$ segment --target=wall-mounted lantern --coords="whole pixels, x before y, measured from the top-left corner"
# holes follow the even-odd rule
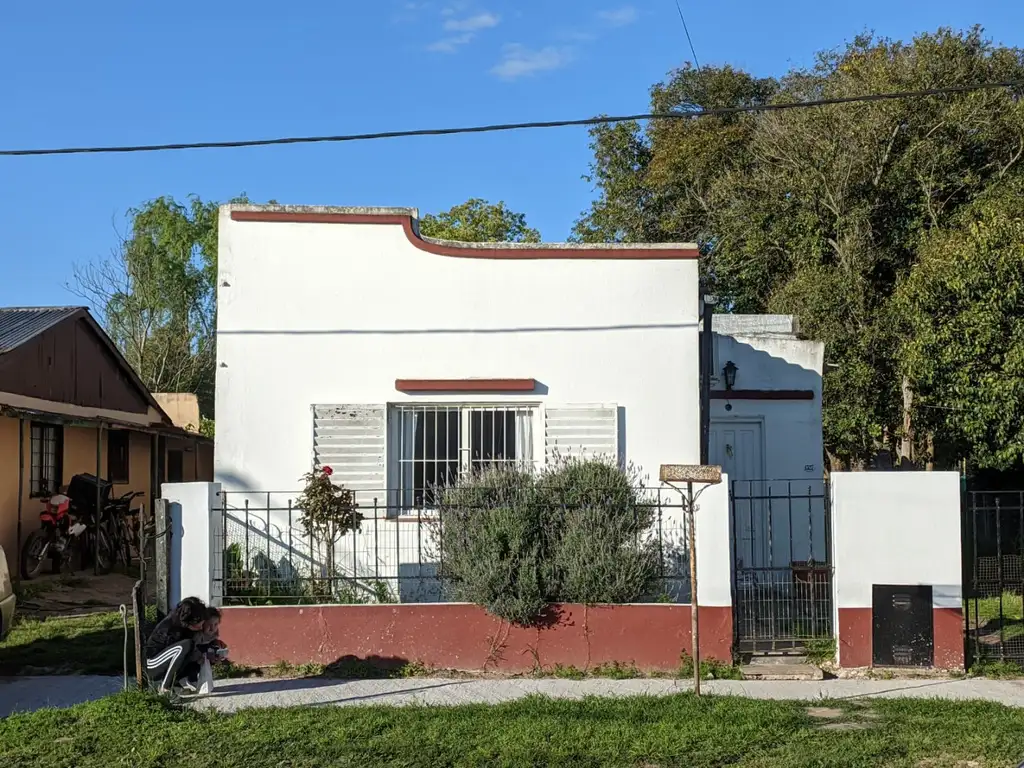
[[[726,362],[725,366],[723,368],[724,381],[726,390],[732,390],[735,385],[737,371],[738,369],[736,365],[731,360]]]

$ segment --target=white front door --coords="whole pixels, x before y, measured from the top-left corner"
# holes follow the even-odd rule
[[[709,462],[721,466],[729,482],[731,525],[731,534],[734,538],[734,565],[737,570],[772,567],[764,511],[766,507],[764,502],[763,479],[763,441],[762,424],[758,421],[712,421],[709,438]]]
[[[731,421],[711,422],[709,444],[709,462],[720,465],[731,483],[735,481],[745,483],[763,479],[762,425],[759,421],[749,422]]]

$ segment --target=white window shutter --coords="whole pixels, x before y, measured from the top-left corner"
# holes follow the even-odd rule
[[[545,407],[545,459],[549,465],[559,457],[606,458],[619,461],[618,409],[615,404],[571,404]]]
[[[314,423],[314,458],[317,466],[330,466],[333,470],[332,481],[354,491],[361,513],[368,518],[374,515],[374,498],[377,498],[378,516],[385,516],[387,503],[386,484],[386,405],[315,405],[313,409]]]

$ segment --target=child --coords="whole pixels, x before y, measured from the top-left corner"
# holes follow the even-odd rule
[[[207,607],[207,614],[202,630],[196,634],[195,639],[196,647],[207,659],[211,664],[220,659],[226,653],[226,646],[219,638],[219,627],[221,619],[221,612],[216,607]]]
[[[169,693],[176,682],[186,677],[188,668],[199,663],[202,658],[195,646],[194,634],[202,629],[208,610],[202,601],[194,597],[188,597],[181,601],[151,632],[146,642],[145,651],[147,676],[152,681],[160,680],[158,690],[161,694]]]
[[[226,646],[218,639],[221,614],[217,608],[211,606],[204,609],[204,621],[192,636],[193,651],[189,659],[179,672],[180,685],[186,693],[195,694],[199,692],[199,678],[204,660],[212,665],[226,652]]]

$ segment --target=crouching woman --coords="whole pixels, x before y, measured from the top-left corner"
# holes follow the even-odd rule
[[[195,646],[194,640],[196,633],[202,630],[207,614],[207,606],[195,596],[183,599],[152,631],[145,644],[146,671],[150,684],[156,686],[160,694],[170,693],[178,682],[186,683],[190,670],[202,661],[202,653]]]

